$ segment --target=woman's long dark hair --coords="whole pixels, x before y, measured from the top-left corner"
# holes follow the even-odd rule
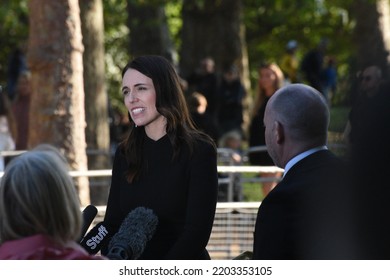
[[[210,137],[196,129],[190,116],[183,92],[180,85],[178,76],[173,66],[168,60],[161,56],[151,55],[139,56],[126,65],[122,72],[122,78],[128,69],[134,69],[152,79],[156,94],[156,108],[159,113],[166,118],[167,122],[166,131],[174,149],[173,159],[177,156],[183,144],[188,146],[192,153],[196,139],[203,139],[215,145],[213,141]],[[129,133],[124,141],[120,144],[120,148],[126,157],[129,164],[129,169],[127,173],[127,181],[131,182],[139,177],[143,159],[143,146],[145,135],[144,127],[136,127],[129,115],[130,127]]]

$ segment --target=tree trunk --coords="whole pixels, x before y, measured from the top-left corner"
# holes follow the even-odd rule
[[[130,52],[132,56],[136,56],[148,54],[161,55],[166,57],[172,61],[173,45],[169,33],[164,7],[162,4],[151,3],[147,3],[147,1],[140,1],[128,0],[128,26],[130,30]]]
[[[242,23],[242,4],[241,0],[210,1],[196,1],[184,0],[182,12],[182,16],[183,20],[181,57],[180,68],[184,76],[188,76],[198,65],[200,60],[206,56],[210,56],[215,60],[217,73],[225,67],[235,63],[240,69],[242,74],[244,65],[244,53],[243,46],[245,46],[245,29]]]
[[[84,51],[83,55],[84,75],[85,106],[86,128],[85,132],[87,144],[88,168],[91,170],[106,169],[110,168],[111,164],[110,155],[110,142],[108,108],[108,98],[105,85],[104,34],[103,7],[102,0],[82,0],[80,3]],[[107,202],[109,181],[107,178],[97,177],[96,178],[90,177],[89,180],[90,185],[91,201],[93,205],[103,205]]]
[[[182,13],[183,25],[181,33],[182,43],[180,54],[180,72],[183,78],[188,78],[198,66],[201,59],[209,56],[215,60],[216,71],[219,76],[224,68],[234,64],[239,68],[241,79],[248,93],[251,89],[248,58],[246,46],[245,33],[245,27],[243,23],[242,16],[243,9],[241,0],[207,1],[198,1],[184,0],[183,4]],[[249,121],[248,106],[249,100],[245,100],[244,105],[244,131]],[[250,94],[247,94],[246,99],[250,99]]]
[[[354,32],[354,38],[357,48],[357,68],[360,69],[368,65],[377,65],[386,71],[388,66],[390,45],[389,36],[389,1],[387,0],[370,1],[362,0],[357,0],[352,2],[352,12],[356,20],[356,26]]]
[[[384,44],[385,51],[386,67],[387,74],[389,74],[390,56],[390,5],[389,0],[378,0],[377,4],[377,8],[379,12],[379,28],[381,32]]]
[[[30,113],[29,148],[33,147],[41,143],[49,143],[63,149],[72,170],[87,171],[87,164],[85,134],[85,123],[82,56],[83,50],[78,0],[29,0],[30,22],[28,52],[28,63],[32,73],[32,92]],[[90,203],[88,179],[84,177],[76,177],[75,181],[79,194],[81,204],[86,205]]]

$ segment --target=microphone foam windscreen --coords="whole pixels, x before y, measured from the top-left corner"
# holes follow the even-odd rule
[[[109,249],[116,247],[127,248],[131,249],[132,253],[131,259],[138,259],[144,250],[148,241],[151,239],[156,229],[158,222],[158,218],[153,212],[153,210],[142,207],[138,207],[132,211],[127,215],[118,231],[114,236],[111,241],[109,245]]]

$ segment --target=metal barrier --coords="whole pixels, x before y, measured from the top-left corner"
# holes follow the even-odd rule
[[[253,250],[253,236],[255,223],[260,202],[237,202],[233,203],[218,203],[216,211],[211,235],[207,246],[211,259],[232,259],[244,252]]]
[[[244,252],[253,250],[253,235],[258,209],[260,205],[260,202],[235,202],[231,203],[217,203],[217,207],[215,215],[214,222],[210,238],[207,247],[212,260],[225,260],[232,259]],[[97,206],[98,210],[98,215],[94,221],[92,226],[103,220],[107,206]]]
[[[223,184],[227,184],[227,201],[229,202],[233,201],[234,185],[234,175],[238,173],[270,173],[281,172],[284,170],[274,166],[260,166],[238,165],[234,165],[234,163],[231,159],[231,155],[235,152],[233,150],[224,148],[218,148],[218,162],[219,164],[217,168],[219,174],[226,174],[227,176],[219,178],[218,182],[220,186]],[[71,171],[69,172],[72,177],[109,177],[113,174],[111,169],[105,169],[103,170],[83,170]],[[247,179],[240,177],[240,184],[246,182],[257,182],[276,181],[281,178],[251,178]],[[0,156],[17,156],[27,151],[1,151]],[[249,151],[264,151],[264,146],[259,147],[254,147],[247,150]],[[0,179],[3,175],[3,172],[0,171]],[[93,153],[93,151],[89,151],[89,153]]]
[[[209,242],[207,248],[212,259],[232,259],[245,251],[252,251],[253,247],[253,235],[257,212],[261,202],[218,202],[213,227]],[[233,195],[232,175],[239,173],[266,173],[283,172],[283,169],[273,166],[253,166],[245,165],[245,161],[242,165],[235,165],[220,156],[228,156],[232,151],[228,149],[218,149],[219,163],[226,163],[217,167],[219,173],[225,173],[229,175],[227,178],[220,178],[218,183],[228,183],[228,198],[231,199]],[[109,177],[113,174],[110,168],[105,170],[101,170],[69,171],[72,177],[82,176],[91,177]],[[247,179],[241,178],[241,182],[260,182],[278,180],[280,178],[253,178]],[[106,205],[98,206],[98,215],[93,224],[94,225],[101,221],[105,215]],[[14,150],[13,152],[0,152],[0,155],[7,156],[13,156],[22,153]],[[264,147],[253,147],[247,151],[264,151]],[[0,179],[4,173],[0,172]]]

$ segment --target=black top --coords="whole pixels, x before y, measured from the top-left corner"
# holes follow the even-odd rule
[[[314,49],[310,51],[303,57],[301,65],[301,69],[304,73],[310,85],[321,92],[322,92],[323,76],[323,65],[324,55],[321,51],[317,49]]]
[[[216,118],[217,109],[218,93],[218,76],[214,73],[207,73],[203,74],[193,73],[187,80],[190,90],[196,91],[204,95],[207,101],[207,105],[206,112],[210,114],[211,116]]]
[[[242,84],[238,79],[231,82],[227,82],[226,80],[222,80],[219,90],[218,101],[218,123],[220,127],[221,134],[227,133],[232,130],[236,130],[241,131],[241,126],[243,122],[243,108],[242,101],[246,94],[245,89]]]
[[[191,117],[194,123],[197,128],[198,129],[203,132],[210,136],[214,141],[216,144],[218,141],[218,139],[220,135],[220,133],[216,119],[211,116],[208,112],[203,112],[205,113],[201,114],[197,112],[191,112]]]
[[[267,104],[269,100],[269,97],[267,97],[252,120],[250,125],[249,132],[249,147],[261,146],[265,145],[265,130],[264,123],[263,118],[264,120],[265,109]],[[272,159],[269,155],[267,151],[260,152],[253,152],[249,153],[249,161],[251,165],[274,166],[274,163]]]
[[[183,147],[177,159],[172,160],[173,150],[169,137],[166,135],[156,142],[146,137],[144,145],[144,161],[143,172],[138,180],[130,184],[126,181],[125,173],[128,168],[128,163],[119,148],[116,152],[113,166],[111,187],[104,221],[109,226],[117,230],[128,213],[137,207],[141,206],[152,209],[158,217],[159,221],[156,231],[152,239],[148,243],[145,250],[139,259],[205,259],[210,258],[205,248],[208,242],[211,232],[216,208],[218,180],[217,175],[217,162],[216,149],[205,142],[198,141],[191,156],[188,148]]]

